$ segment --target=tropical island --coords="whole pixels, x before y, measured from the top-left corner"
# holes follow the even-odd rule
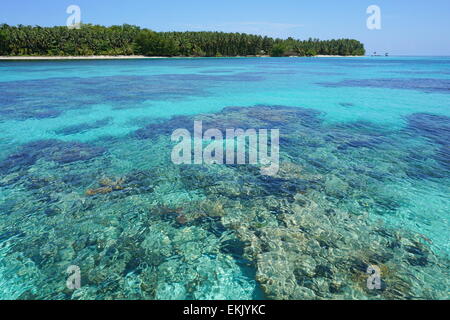
[[[112,56],[131,57],[135,56],[156,57],[227,57],[250,56],[271,56],[275,57],[290,56],[361,56],[365,54],[364,45],[359,41],[352,39],[321,40],[317,39],[299,40],[290,37],[286,39],[273,38],[265,36],[239,33],[212,32],[208,31],[194,32],[157,32],[137,26],[127,24],[107,27],[98,25],[83,24],[77,29],[73,29],[63,26],[48,27],[0,24],[0,56],[13,57],[59,57]]]

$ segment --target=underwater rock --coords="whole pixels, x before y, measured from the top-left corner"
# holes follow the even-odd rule
[[[0,186],[3,187],[7,186],[12,185],[21,180],[22,176],[20,173],[21,172],[12,172],[14,173],[7,174],[0,178]],[[2,173],[2,168],[0,163],[0,173]]]
[[[147,125],[143,128],[136,130],[134,134],[137,139],[149,139],[154,138],[160,135],[166,135],[170,136],[175,129],[182,128],[191,128],[193,125],[193,121],[190,117],[186,116],[174,116],[168,120],[165,120],[164,123],[156,122],[158,123],[152,123]]]
[[[424,113],[415,113],[406,117],[408,124],[408,130],[423,136],[439,144],[448,148],[450,139],[450,117],[439,115]]]
[[[414,245],[405,245],[404,247],[405,251],[409,253],[407,259],[408,263],[413,266],[420,266],[422,267],[428,265],[429,261],[428,260],[428,253],[425,249],[424,245],[415,242]]]
[[[296,288],[298,285],[294,273],[294,265],[288,260],[289,256],[284,253],[286,252],[267,252],[258,256],[257,263],[257,272],[256,279],[257,279],[268,298],[277,299],[287,299],[292,298]]]
[[[206,130],[212,128],[221,130],[224,133],[226,129],[241,129],[245,130],[250,128],[255,129],[267,129],[283,127],[284,128],[289,125],[315,127],[321,123],[319,116],[321,113],[315,110],[298,107],[272,106],[257,105],[253,107],[225,107],[222,111],[212,114],[202,114],[193,117],[185,116],[175,116],[160,123],[152,123],[134,132],[135,137],[139,139],[147,139],[154,138],[160,135],[171,135],[173,131],[179,128],[184,128],[190,130],[193,128],[194,120],[201,120],[203,129]]]
[[[257,105],[253,107],[226,107],[216,116],[225,118],[225,126],[230,127],[227,123],[227,119],[232,124],[236,123],[230,119],[242,119],[241,126],[233,126],[237,128],[244,126],[252,128],[272,128],[285,127],[290,124],[302,125],[310,127],[314,127],[322,122],[319,116],[321,114],[318,110],[299,107],[291,107],[276,105]]]
[[[180,225],[184,225],[189,222],[188,221],[188,220],[184,214],[179,214],[176,218],[176,222],[180,224]]]
[[[442,146],[438,151],[435,156],[435,159],[442,165],[444,169],[449,170],[450,170],[450,148],[447,144],[447,146]]]
[[[63,111],[47,109],[45,110],[38,110],[29,114],[28,116],[34,118],[40,119],[47,118],[55,118],[61,115]]]
[[[190,75],[174,75],[174,77],[163,75],[135,76],[125,75],[115,75],[113,76],[102,76],[86,78],[77,78],[69,77],[13,81],[4,81],[0,83],[0,116],[4,118],[22,120],[36,118],[56,117],[66,111],[89,108],[101,101],[110,104],[114,108],[134,108],[144,101],[157,100],[179,99],[184,97],[201,96],[206,95],[204,79],[192,77],[190,82],[181,79]],[[255,78],[250,75],[242,76],[242,80]],[[231,80],[236,79],[237,75],[231,75],[232,78],[224,78]],[[46,105],[41,105],[42,101],[46,101]],[[67,99],[70,95],[71,99]]]
[[[348,196],[349,185],[342,179],[340,177],[333,175],[329,175],[325,181],[324,185],[325,187],[325,191],[330,195],[339,198],[343,198],[347,196]]]
[[[125,178],[119,178],[114,180],[110,178],[106,177],[99,180],[99,184],[104,187],[110,187],[114,188],[120,186],[124,184],[126,180]]]
[[[47,106],[43,106],[45,107],[40,107],[34,108],[31,110],[27,110],[19,113],[18,118],[21,119],[33,118],[37,119],[54,118],[59,117],[62,113],[62,111],[48,108]]]
[[[409,78],[405,79],[401,78],[395,79],[396,78],[386,79],[380,78],[382,79],[368,79],[346,80],[335,82],[328,82],[316,83],[325,87],[356,87],[379,88],[410,90],[414,90],[429,93],[442,93],[446,94],[450,93],[450,80],[446,79],[420,78]]]
[[[80,161],[85,161],[99,156],[105,153],[106,149],[102,147],[80,142],[67,142],[56,140],[38,140],[21,146],[19,151],[9,156],[4,160],[0,162],[0,171],[7,172],[12,172],[22,169],[26,169],[36,163],[37,159],[44,159],[48,161],[54,161],[60,164],[65,164]]]
[[[49,160],[55,161],[61,164],[71,163],[77,161],[85,161],[99,156],[106,152],[106,149],[102,147],[90,145],[86,143],[70,142],[62,143],[57,145],[49,150],[46,150],[51,154],[46,158]]]
[[[410,265],[415,266],[420,266],[422,267],[427,265],[428,263],[428,259],[424,256],[420,256],[418,257],[411,257],[407,259]]]
[[[53,106],[28,106],[28,109],[23,106],[28,104],[21,102],[22,103],[8,105],[6,108],[1,108],[0,115],[6,118],[11,119],[19,120],[34,119],[38,119],[55,118],[61,115],[63,111],[55,109]]]
[[[93,196],[99,194],[106,194],[110,193],[114,191],[124,190],[123,184],[125,183],[125,178],[121,178],[114,180],[113,180],[109,178],[104,178],[100,179],[99,183],[101,187],[93,189],[88,189],[85,193],[85,195],[89,196]]]
[[[48,217],[56,216],[57,215],[61,213],[61,209],[60,209],[56,207],[49,207],[44,210],[44,214]]]
[[[353,140],[346,142],[341,145],[337,146],[339,150],[344,150],[348,148],[366,148],[373,149],[377,147],[380,144],[384,142],[384,140],[376,137],[375,138],[371,138],[366,140]]]
[[[62,183],[72,186],[76,187],[80,187],[85,186],[91,184],[92,180],[94,180],[96,175],[94,174],[96,173],[85,174],[81,175],[76,173],[68,173],[70,174],[65,174],[61,179]]]
[[[449,145],[450,137],[450,117],[439,115],[424,113],[415,113],[406,117],[408,124],[406,131],[411,134],[425,137],[440,146],[433,156],[434,159],[441,165],[444,170],[448,170],[450,167],[450,149]],[[434,170],[426,170],[427,168],[421,171],[429,171],[425,176],[445,177],[446,173],[441,170],[434,168]],[[414,176],[414,170],[410,170],[410,175]],[[418,152],[422,152],[422,150],[418,150]]]
[[[177,207],[175,208],[163,205],[161,206],[159,206],[151,210],[152,212],[158,215],[162,215],[177,214],[179,215],[183,214],[183,208],[179,207]]]
[[[46,178],[48,177],[42,177],[30,176],[24,181],[24,185],[27,189],[28,190],[33,191],[39,189],[44,189],[42,188],[48,189],[51,183],[52,183],[52,179]]]
[[[113,188],[111,187],[100,187],[102,188],[92,189],[88,189],[85,194],[88,196],[93,196],[99,194],[105,194],[109,193],[113,191]]]
[[[36,162],[38,158],[38,154],[29,154],[25,152],[21,152],[19,153],[13,154],[8,157],[4,160],[0,162],[0,172],[5,173],[11,173],[22,169],[27,168],[32,165]]]
[[[94,122],[89,122],[65,127],[61,129],[55,130],[55,133],[59,135],[71,135],[81,133],[87,131],[104,127],[111,123],[112,120],[111,116]]]
[[[4,214],[8,215],[14,212],[15,206],[17,205],[17,201],[13,199],[8,199],[0,202],[0,214]]]
[[[292,197],[299,193],[306,193],[307,189],[311,187],[315,183],[306,180],[300,179],[283,179],[275,177],[269,176],[261,176],[260,179],[259,186],[265,189],[268,195],[292,196]]]
[[[221,246],[220,250],[225,253],[230,255],[237,259],[242,260],[244,255],[245,249],[249,244],[238,239],[231,239],[221,242]]]
[[[206,200],[202,200],[197,203],[193,204],[193,206],[192,207],[202,215],[210,217],[221,217],[225,215],[225,211],[223,206],[223,202],[222,202],[218,200],[212,201],[214,200],[204,199]]]
[[[68,167],[50,165],[55,174],[48,180],[31,169],[20,182],[21,193],[16,202],[0,204],[1,209],[16,210],[17,215],[3,215],[5,223],[0,224],[0,241],[14,239],[14,252],[20,265],[39,265],[37,271],[30,270],[33,279],[43,274],[38,297],[59,297],[65,283],[54,277],[55,267],[76,264],[84,270],[81,289],[61,298],[112,299],[143,298],[148,299],[254,297],[256,287],[261,287],[261,297],[277,299],[396,299],[408,297],[445,298],[446,291],[430,286],[430,277],[444,280],[448,259],[437,256],[430,248],[415,241],[416,236],[402,228],[376,222],[381,214],[399,212],[404,203],[402,198],[387,188],[382,178],[395,178],[404,173],[401,166],[382,167],[391,151],[374,136],[378,129],[359,123],[342,126],[315,125],[320,122],[319,114],[287,107],[256,106],[252,108],[231,107],[225,112],[194,116],[210,126],[268,128],[275,124],[287,129],[278,175],[264,178],[258,169],[250,166],[178,166],[162,163],[126,173],[120,172],[121,178],[101,176],[105,172],[116,172],[118,162],[109,166],[106,161],[91,167],[81,163]],[[194,117],[180,117],[138,130],[144,139],[170,135],[173,128],[192,127]],[[14,159],[28,167],[40,159],[50,159],[55,150],[65,149],[62,142],[41,141],[28,149],[31,158]],[[379,265],[382,271],[382,290],[376,292],[367,290],[367,267],[371,264]],[[131,146],[138,148],[153,141],[141,141]],[[21,199],[31,199],[22,211]],[[15,183],[14,173],[4,183]],[[345,152],[336,147],[349,143]],[[394,146],[396,156],[405,153]],[[75,186],[71,193],[63,190],[70,186]],[[37,263],[22,263],[26,258]],[[48,152],[48,158],[37,150]],[[80,195],[88,187],[87,196]]]

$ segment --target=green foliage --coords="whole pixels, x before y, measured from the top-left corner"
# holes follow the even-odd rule
[[[69,29],[66,27],[49,27],[16,26],[0,25],[0,31],[3,35],[0,39],[0,48],[4,48],[3,54],[8,55],[104,55],[109,54],[122,55],[129,55],[134,53],[133,46],[134,41],[140,29],[138,27],[127,25],[106,27],[93,25],[82,25],[80,29]]]
[[[148,56],[174,56],[177,52],[177,48],[174,40],[165,38],[159,34],[155,32],[148,30],[141,30],[137,36],[135,40],[136,48],[136,52]]]
[[[312,48],[308,48],[305,52],[305,56],[316,56],[317,54],[317,52]]]
[[[5,31],[0,29],[0,55],[4,55],[8,54],[7,41],[7,36]]]
[[[280,57],[284,55],[286,50],[286,46],[282,43],[277,43],[272,46],[271,55],[273,57]]]
[[[196,56],[203,57],[242,56],[268,54],[275,56],[287,56],[296,55],[300,56],[325,55],[365,55],[364,45],[356,40],[345,39],[321,41],[317,39],[310,39],[302,41],[291,38],[285,40],[253,35],[238,33],[208,32],[156,32],[129,25],[107,27],[95,25],[83,24],[80,29],[68,29],[67,27],[9,26],[4,24],[0,26],[0,54],[6,55],[126,55],[141,54],[151,56]]]

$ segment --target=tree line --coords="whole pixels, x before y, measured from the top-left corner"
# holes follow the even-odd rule
[[[237,33],[211,32],[156,32],[128,24],[107,27],[98,25],[84,24],[78,29],[71,29],[62,26],[50,27],[29,26],[19,25],[14,27],[3,23],[0,27],[0,55],[15,56],[56,56],[109,55],[183,56],[213,57],[228,56],[249,56],[260,55],[283,56],[345,55],[365,55],[365,50],[363,44],[357,40],[347,39],[329,40],[323,41],[318,39],[298,40],[292,38],[284,39],[276,39],[265,36]]]

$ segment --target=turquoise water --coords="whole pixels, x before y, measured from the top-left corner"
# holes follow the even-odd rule
[[[362,58],[229,58],[74,61],[0,62],[0,299],[403,299],[408,298],[449,299],[450,137],[450,57],[410,57]],[[174,129],[186,128],[192,132],[194,119],[202,119],[206,128],[280,128],[280,170],[276,176],[262,176],[254,165],[175,165],[169,160],[174,143],[169,140]],[[382,289],[370,291],[366,285],[368,265],[380,266]],[[66,288],[67,266],[80,266],[82,287],[74,291]]]

